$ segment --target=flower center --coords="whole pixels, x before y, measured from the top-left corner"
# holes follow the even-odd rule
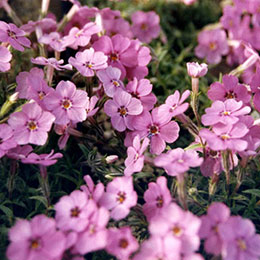
[[[141,30],[147,30],[148,27],[146,23],[142,23],[141,28]]]
[[[31,131],[33,131],[37,129],[37,124],[33,121],[29,121],[27,124],[28,129]]]
[[[118,192],[117,196],[118,194],[117,201],[121,204],[125,201],[126,197],[126,193],[124,192]]]
[[[183,159],[179,159],[178,162],[179,163],[183,163],[185,161]]]
[[[70,100],[66,99],[65,98],[62,102],[62,104],[63,108],[68,109],[72,106],[70,105],[72,105]]]
[[[179,235],[180,237],[182,233],[182,229],[180,227],[176,226],[175,227],[174,226],[172,230],[174,235],[179,237]]]
[[[225,111],[224,110],[223,115],[226,116],[230,115],[230,112],[229,111]]]
[[[226,93],[225,96],[226,99],[231,99],[236,98],[236,94],[232,91],[230,91]]]
[[[151,135],[155,135],[158,134],[159,130],[157,126],[154,125],[150,126],[150,127],[149,131]]]
[[[110,56],[111,60],[113,61],[117,61],[118,59],[118,55],[116,53],[112,53]]]
[[[93,66],[91,63],[87,62],[86,64],[85,62],[85,66],[91,69]]]
[[[224,140],[226,140],[230,138],[231,137],[227,134],[223,134],[225,135],[221,135],[221,138]]]
[[[177,105],[178,104],[173,105],[169,110],[171,112],[172,112],[176,109]]]
[[[156,199],[156,205],[158,208],[162,208],[163,206],[164,200],[163,202],[163,197],[162,196],[158,196]]]
[[[128,242],[127,240],[123,238],[123,240],[122,238],[119,242],[119,247],[123,248],[123,249],[127,248],[129,243]]]
[[[243,251],[245,251],[247,248],[245,241],[242,239],[238,239],[237,242],[238,247]]]
[[[41,91],[39,93],[38,91],[38,96],[40,100],[44,100],[43,99],[45,96],[46,95],[45,92]]]
[[[120,84],[117,82],[119,81],[113,80],[112,83],[115,87],[118,87]]]
[[[124,116],[123,117],[127,115],[127,109],[124,107],[122,107],[118,109],[118,111],[120,114],[120,116]]]
[[[16,35],[13,31],[7,30],[8,36],[14,39],[16,39]]]
[[[78,207],[74,207],[76,208],[71,209],[71,217],[78,217],[80,213],[80,211]]]
[[[31,241],[31,246],[30,244],[31,249],[38,249],[40,245],[39,241],[36,239],[35,239]]]
[[[209,45],[210,50],[214,51],[215,50],[217,46],[215,42],[210,42]]]

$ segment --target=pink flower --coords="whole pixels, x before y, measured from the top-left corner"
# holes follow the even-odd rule
[[[189,62],[186,64],[187,68],[188,74],[190,77],[197,78],[205,76],[208,70],[208,65],[204,63],[200,64],[197,62]]]
[[[199,33],[198,38],[199,45],[196,47],[195,52],[196,56],[200,58],[204,58],[206,57],[208,63],[212,64],[216,64],[220,62],[221,60],[221,56],[224,55],[228,54],[228,50],[229,50],[225,31],[220,29],[215,29],[213,30],[205,30]]]
[[[171,203],[172,198],[169,190],[167,186],[167,180],[165,177],[161,176],[157,178],[156,183],[154,182],[150,182],[149,184],[149,188],[145,191],[144,195],[144,199],[146,203],[143,206],[143,210],[144,214],[150,223],[150,220],[154,217],[158,217],[163,210]]]
[[[103,195],[100,201],[100,204],[111,211],[110,215],[113,219],[118,220],[125,218],[129,213],[130,212],[130,208],[136,205],[137,201],[137,193],[134,191],[133,186],[133,181],[132,177],[128,177],[124,176],[126,177],[118,177],[114,178],[112,182],[108,183],[106,190],[106,191]]]
[[[54,220],[49,218],[44,215],[38,215],[33,218],[30,222],[27,220],[18,220],[15,225],[15,226],[10,229],[9,234],[9,238],[11,242],[7,249],[7,256],[9,260],[15,260],[19,259],[22,260],[35,259],[44,260],[42,259],[55,260],[60,259],[65,249],[66,238],[62,232],[56,230],[56,224]]]
[[[22,52],[24,51],[24,47],[22,46],[29,47],[30,47],[31,43],[30,40],[25,37],[26,33],[22,30],[18,28],[17,27],[16,25],[11,23],[9,24],[6,23],[2,21],[0,21],[0,41],[4,42],[8,42],[13,48]]]
[[[210,205],[210,206],[207,211],[207,215],[203,215],[201,218],[202,224],[199,232],[200,238],[205,239],[204,247],[207,253],[213,254],[216,256],[220,254],[221,254],[223,246],[222,240],[219,235],[219,224],[224,223],[229,219],[230,215],[230,209],[224,204],[219,202],[215,202]]]
[[[77,52],[76,54],[76,58],[70,57],[69,59],[69,63],[75,67],[83,76],[89,77],[93,77],[95,73],[93,72],[104,69],[107,67],[107,56],[102,52],[98,52],[100,51],[95,52],[93,48],[89,48],[91,49],[84,50],[83,52]]]
[[[43,33],[47,33],[53,31],[55,31],[57,27],[57,23],[54,19],[50,18],[43,18],[43,19],[36,21],[30,21],[26,24],[23,25],[19,28],[21,29],[27,33],[29,34],[36,30],[36,27],[40,28],[43,32]]]
[[[210,88],[207,93],[209,98],[214,101],[216,100],[225,101],[226,99],[230,99],[232,98],[236,100],[237,101],[243,101],[244,104],[246,104],[250,101],[251,97],[251,96],[248,92],[247,88],[243,85],[238,83],[238,78],[234,76],[230,75],[224,75],[223,78],[223,85],[219,82],[215,82],[211,84]]]
[[[54,50],[60,52],[65,51],[66,47],[71,43],[67,40],[66,42],[62,37],[61,39],[61,35],[57,32],[52,32],[49,34],[45,34],[38,39],[39,43],[42,43],[48,45]]]
[[[160,24],[159,26],[160,19],[158,15],[153,11],[147,12],[137,11],[131,15],[131,19],[133,24],[132,27],[132,31],[135,37],[136,37],[141,41],[146,43],[150,43],[151,41],[159,36],[160,30]]]
[[[219,225],[219,234],[222,240],[224,245],[224,249],[222,250],[222,254],[223,260],[251,259],[255,260],[259,259],[260,255],[260,247],[259,249],[260,241],[260,235],[255,234],[255,229],[254,225],[251,220],[247,219],[243,219],[242,217],[238,216],[231,216],[228,221]]]
[[[19,145],[14,148],[9,150],[7,154],[8,157],[12,159],[18,160],[24,158],[33,151],[33,149],[30,145],[20,146]]]
[[[183,113],[188,109],[189,105],[189,103],[183,103],[189,96],[190,95],[190,91],[188,90],[184,91],[184,92],[181,97],[180,95],[180,91],[176,90],[173,95],[168,96],[164,104],[160,106],[159,107],[159,112],[162,116],[162,117],[170,119],[173,117]]]
[[[53,67],[54,69],[59,70],[59,71],[64,69],[71,70],[72,70],[72,66],[69,64],[65,65],[61,65],[64,63],[64,60],[59,60],[59,61],[54,58],[50,58],[48,59],[44,57],[37,57],[34,59],[35,58],[31,58],[31,62],[35,64],[47,66]]]
[[[130,39],[133,38],[133,34],[131,30],[129,22],[124,19],[120,17],[114,17],[116,18],[108,19],[102,19],[103,24],[105,32],[105,34],[111,37],[114,35],[119,34],[123,35],[122,36],[130,38]]]
[[[127,152],[128,157],[126,158],[125,163],[126,168],[125,168],[124,172],[125,176],[129,176],[133,174],[135,172],[140,172],[142,169],[144,165],[144,156],[143,154],[149,144],[149,139],[147,138],[145,138],[141,144],[139,136],[138,135],[134,138],[133,142],[133,146],[128,147]]]
[[[180,148],[176,148],[178,149],[171,150],[166,153],[167,154],[162,154],[160,155],[155,158],[154,162],[156,166],[163,167],[168,175],[173,176],[177,176],[184,173],[189,170],[190,167],[197,167],[201,165],[203,161],[203,158],[199,158],[198,154],[196,151],[192,150],[186,150],[186,151]]]
[[[40,155],[33,153],[28,154],[26,157],[21,159],[22,163],[31,164],[37,164],[45,166],[49,166],[54,164],[56,163],[58,158],[62,158],[64,156],[60,153],[55,153],[54,155],[54,150],[53,150],[48,154],[40,154]]]
[[[9,125],[5,124],[0,124],[0,158],[4,156],[8,151],[9,150],[15,147],[16,147],[17,144],[13,137],[13,130]]]
[[[103,84],[104,90],[107,96],[112,97],[114,95],[118,88],[120,88],[124,90],[124,85],[122,81],[120,79],[121,74],[121,70],[117,68],[110,66],[109,65],[106,69],[98,71],[97,74],[97,76],[102,83]]]
[[[77,90],[75,84],[69,81],[60,81],[56,88],[55,92],[49,95],[44,99],[44,103],[47,108],[54,114],[56,118],[55,123],[60,124],[66,124],[72,121],[75,123],[84,121],[87,117],[86,110],[89,100],[88,96],[86,92],[82,90]]]
[[[152,110],[152,114],[146,111],[145,111],[139,116],[134,119],[133,125],[136,130],[136,134],[140,134],[140,138],[146,137],[150,138],[150,149],[151,153],[158,155],[163,152],[166,146],[165,142],[169,143],[173,143],[177,139],[180,128],[176,122],[172,121],[168,118],[163,117],[161,112],[157,108]]]
[[[157,100],[156,96],[152,93],[152,85],[148,79],[142,79],[138,81],[136,77],[134,77],[133,81],[130,81],[127,85],[126,87],[126,91],[130,93],[132,96],[137,98],[141,101],[144,108],[144,109],[149,111],[150,110],[154,107],[154,105],[157,101]]]
[[[123,260],[128,260],[131,254],[138,250],[139,245],[137,241],[133,235],[132,235],[130,227],[123,227],[119,228],[121,229],[113,228],[108,229],[108,237],[109,237],[107,246],[106,247],[106,251],[110,254],[111,254],[117,257],[118,259]]]
[[[88,224],[84,231],[79,234],[78,239],[74,247],[81,254],[85,254],[94,251],[100,250],[105,248],[110,238],[107,231],[106,226],[108,224],[109,220],[109,211],[102,207],[98,208],[95,204],[93,212],[89,218]]]
[[[11,114],[8,123],[14,131],[14,138],[17,143],[21,145],[29,143],[39,145],[43,145],[46,143],[48,136],[47,132],[50,131],[52,125],[55,119],[54,115],[47,111],[43,111],[41,107],[36,103],[28,103],[23,106],[21,112],[16,112]]]
[[[12,55],[8,49],[2,46],[0,46],[0,71],[3,72],[8,72],[6,71],[10,70],[11,66],[10,62],[12,58]]]
[[[89,218],[92,213],[95,209],[95,204],[92,200],[90,203],[85,192],[76,190],[69,195],[63,196],[55,206],[56,213],[55,220],[56,218],[57,227],[64,231],[73,231],[80,232],[84,230],[87,226],[89,222]]]
[[[180,0],[186,5],[190,5],[196,2],[198,0]]]
[[[94,108],[96,107],[95,106],[98,101],[99,100],[97,96],[92,96],[89,101],[86,108],[87,117],[90,117],[95,115],[99,108],[99,107]]]
[[[211,107],[206,109],[206,114],[203,115],[201,119],[202,123],[207,126],[212,126],[218,123],[221,123],[226,125],[238,123],[240,117],[249,113],[250,113],[251,109],[250,107],[246,106],[243,107],[243,102],[241,101],[237,102],[236,100],[232,99],[227,99],[227,100],[223,102],[218,100],[214,102],[213,103]]]
[[[100,28],[94,23],[92,22],[88,22],[90,23],[85,24],[83,28],[81,29],[80,29],[76,27],[71,28],[68,35],[64,37],[64,41],[67,42],[67,46],[68,46],[74,49],[78,49],[79,45],[80,47],[84,47],[87,46],[90,41],[92,35],[97,33],[100,32]]]
[[[134,116],[141,114],[143,110],[141,103],[138,99],[134,98],[128,93],[127,92],[120,89],[118,89],[116,93],[114,95],[113,100],[109,100],[105,103],[104,108],[105,113],[109,116],[111,117],[111,122],[114,128],[119,131],[121,132],[126,130],[126,128],[133,129],[133,125],[132,121]]]

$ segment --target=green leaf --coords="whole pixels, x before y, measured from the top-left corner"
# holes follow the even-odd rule
[[[4,212],[6,216],[9,216],[7,217],[12,218],[13,217],[13,213],[12,210],[11,210],[7,207],[3,205],[0,205],[0,210]]]
[[[255,196],[260,197],[260,190],[258,189],[250,189],[242,192],[245,193],[250,194]]]
[[[185,148],[184,150],[193,150],[198,148],[202,148],[203,146],[202,147],[201,143],[195,143],[197,144],[192,144]]]
[[[46,208],[47,206],[47,202],[45,197],[39,196],[32,196],[28,198],[30,199],[39,201],[45,205]]]

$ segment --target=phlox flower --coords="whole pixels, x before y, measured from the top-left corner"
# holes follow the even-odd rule
[[[136,37],[141,41],[146,43],[150,43],[153,39],[158,37],[160,32],[160,24],[159,26],[160,19],[158,15],[153,11],[148,12],[138,11],[134,12],[131,16],[132,24],[132,28],[131,28],[134,35]]]
[[[66,42],[65,39],[61,37],[60,33],[56,32],[52,32],[49,34],[45,34],[38,39],[39,43],[42,43],[48,45],[54,50],[58,52],[60,52],[65,51],[66,47],[71,43],[67,38]]]
[[[16,147],[17,144],[13,137],[13,129],[7,124],[0,124],[0,158],[4,156],[8,151],[9,150]]]
[[[32,58],[31,57],[31,62],[35,64],[41,65],[48,66],[60,71],[61,70],[67,69],[68,70],[72,70],[72,66],[69,64],[65,65],[61,65],[64,63],[64,60],[57,60],[54,58],[50,58],[48,59],[44,57],[38,56],[40,57]]]
[[[3,8],[8,2],[8,0],[0,0],[0,8]]]
[[[256,109],[256,110],[260,111],[260,66],[257,66],[256,68],[256,72],[252,79],[251,84],[250,82],[251,89],[254,94],[253,101],[254,106]]]
[[[184,256],[188,256],[192,254],[199,249],[200,239],[198,234],[201,224],[200,218],[194,215],[188,211],[183,211],[176,203],[172,203],[166,208],[165,208],[157,218],[152,218],[150,222],[149,228],[150,234],[163,237],[168,240],[167,241],[173,245],[175,244],[177,239],[181,244],[180,253]]]
[[[100,107],[97,107],[95,108],[96,103],[97,105],[98,100],[99,100],[97,96],[92,96],[89,101],[86,108],[87,117],[90,117],[95,115],[99,108]]]
[[[78,236],[77,242],[75,244],[74,248],[81,254],[85,254],[94,251],[100,250],[105,248],[107,244],[107,242],[112,238],[108,236],[108,233],[106,227],[109,221],[109,214],[108,210],[102,207],[99,208],[93,203],[95,205],[94,208],[93,212],[89,218],[87,227]]]
[[[22,107],[22,111],[18,112],[12,113],[9,118],[8,123],[14,131],[14,138],[17,143],[21,145],[30,143],[37,145],[43,145],[46,143],[48,136],[47,132],[50,131],[52,125],[56,117],[51,113],[43,110],[36,102],[26,104]]]
[[[149,139],[147,138],[145,138],[141,145],[140,138],[137,134],[134,139],[133,142],[133,146],[128,147],[127,151],[127,155],[128,155],[125,161],[125,165],[126,167],[124,171],[125,176],[129,176],[133,174],[135,172],[140,172],[142,169],[144,165],[144,156],[143,154],[149,144]]]
[[[154,161],[155,165],[164,168],[167,174],[171,176],[178,176],[184,173],[189,170],[190,167],[197,167],[201,165],[204,159],[199,157],[197,152],[193,150],[186,150],[186,151],[181,148],[177,148],[167,152],[166,154],[162,154],[156,157]]]
[[[22,163],[31,164],[37,164],[45,166],[49,166],[54,164],[58,161],[56,160],[63,157],[64,156],[60,153],[55,153],[54,155],[54,150],[53,150],[48,154],[40,154],[40,155],[33,153],[28,154],[26,157],[21,159]]]
[[[145,191],[144,196],[145,203],[143,206],[143,210],[144,214],[148,220],[149,221],[154,217],[155,217],[159,216],[162,211],[171,203],[172,198],[169,190],[167,186],[167,179],[163,176],[161,176],[157,178],[156,183],[154,182],[150,182],[148,186],[148,189]]]
[[[247,219],[243,219],[242,217],[238,216],[232,216],[226,222],[219,225],[219,234],[222,240],[223,244],[222,256],[223,260],[229,260],[246,259],[255,260],[259,259],[260,255],[260,250],[259,246],[260,242],[260,235],[255,234],[255,229],[254,225],[251,220]]]
[[[235,7],[230,5],[228,5],[224,7],[223,11],[223,15],[220,19],[220,21],[223,27],[224,28],[230,31],[237,30],[237,29],[240,24],[240,20],[241,20],[239,11],[240,10]]]
[[[122,36],[130,38],[130,39],[133,38],[133,34],[131,30],[129,22],[124,19],[120,17],[115,17],[117,18],[107,19],[102,19],[105,32],[105,34],[111,37],[114,35],[119,34],[123,35]]]
[[[139,245],[137,241],[133,235],[132,235],[130,227],[125,226],[118,229],[116,228],[112,228],[108,229],[108,236],[109,238],[108,243],[106,247],[106,251],[110,254],[111,254],[117,257],[118,259],[123,260],[128,260],[131,254],[138,250]]]
[[[188,109],[189,105],[189,103],[183,103],[189,96],[190,95],[190,91],[188,90],[184,91],[184,92],[181,96],[180,93],[178,90],[176,90],[173,95],[168,96],[164,104],[159,107],[159,111],[162,116],[166,118],[170,119],[173,117],[183,113]]]
[[[121,74],[121,70],[115,67],[109,66],[107,68],[103,70],[99,70],[97,73],[97,76],[102,83],[104,90],[107,96],[112,97],[114,95],[118,88],[120,88],[124,90],[124,85],[122,81],[120,79]]]
[[[15,225],[10,229],[9,234],[9,238],[11,242],[7,249],[7,253],[6,254],[9,260],[18,260],[16,259],[25,260],[31,259],[44,260],[54,260],[61,259],[63,253],[65,249],[65,245],[66,241],[65,235],[61,232],[56,230],[56,224],[54,219],[49,218],[44,215],[36,215],[31,221],[25,220],[18,220]]]
[[[0,46],[0,72],[8,72],[6,71],[10,70],[11,66],[10,62],[12,58],[12,55],[8,49],[2,46]]]
[[[207,93],[209,98],[213,101],[220,100],[220,101],[224,101],[227,99],[234,99],[237,101],[243,101],[244,104],[246,104],[250,101],[251,97],[251,96],[248,92],[247,88],[243,85],[238,83],[238,78],[234,76],[230,75],[224,75],[222,81],[223,79],[223,84],[219,82],[215,82],[210,85],[210,88]]]
[[[85,50],[82,52],[77,52],[76,54],[76,58],[72,57],[69,58],[69,63],[75,67],[83,76],[89,77],[93,77],[96,71],[104,69],[107,67],[107,56],[102,52],[96,51],[92,48]]]
[[[75,84],[69,81],[60,81],[56,88],[56,91],[45,97],[44,102],[45,106],[56,116],[55,123],[60,124],[66,124],[72,121],[75,123],[84,121],[87,117],[86,110],[89,100],[88,94],[82,90],[77,90]]]
[[[215,29],[213,30],[205,30],[199,33],[198,37],[198,41],[199,45],[195,48],[195,53],[197,57],[202,58],[206,58],[208,63],[211,64],[216,64],[220,62],[221,60],[222,55],[227,55],[229,50],[227,41],[226,32],[223,30],[219,29]]]
[[[76,190],[69,195],[64,196],[56,203],[54,207],[56,212],[55,218],[57,227],[64,231],[73,231],[80,232],[84,230],[87,226],[89,222],[89,218],[92,213],[95,209],[95,204],[93,201],[89,201],[85,192]]]
[[[213,127],[213,132],[207,129],[201,129],[199,135],[207,141],[208,145],[212,150],[216,151],[229,149],[235,151],[242,151],[246,149],[248,144],[247,141],[246,141],[242,139],[248,132],[249,131],[246,125],[242,123],[239,122],[233,125],[217,125]]]
[[[208,65],[204,63],[200,64],[197,62],[189,62],[185,65],[187,66],[187,71],[189,76],[195,78],[197,78],[205,76],[208,71]]]
[[[150,110],[154,107],[154,105],[157,101],[157,100],[156,96],[152,93],[152,89],[153,87],[149,80],[147,79],[143,79],[137,80],[136,76],[135,78],[134,76],[133,80],[128,83],[126,87],[126,91],[130,93],[132,96],[137,98],[141,101],[144,108],[144,109],[149,111]]]
[[[3,42],[7,42],[15,49],[22,52],[24,51],[24,47],[22,46],[29,47],[30,47],[31,43],[30,40],[25,37],[26,33],[22,30],[18,28],[17,27],[16,25],[11,23],[9,24],[5,23],[4,21],[0,21],[0,41]]]
[[[120,220],[124,218],[129,214],[130,210],[130,208],[136,205],[137,201],[137,193],[134,191],[133,186],[133,181],[132,177],[129,177],[125,176],[123,177],[117,177],[112,180],[106,187],[106,191],[103,195],[100,201],[101,206],[103,206],[108,209],[111,210],[110,216],[114,219],[116,220]]]
[[[240,117],[249,113],[250,113],[251,109],[248,105],[243,107],[243,102],[241,101],[237,102],[236,100],[232,99],[228,99],[223,102],[218,100],[214,102],[213,103],[211,107],[205,110],[206,114],[202,115],[202,116],[201,120],[203,124],[207,126],[214,125],[218,123],[221,123],[226,125],[238,123]]]
[[[14,148],[9,150],[8,151],[7,156],[12,159],[18,160],[21,159],[25,158],[25,157],[33,151],[33,149],[30,145],[26,145],[22,146],[19,145]]]
[[[116,93],[114,94],[113,99],[114,100],[109,100],[105,103],[104,108],[105,113],[109,116],[111,117],[111,122],[113,127],[117,130],[121,132],[126,130],[126,128],[133,130],[133,116],[135,116],[141,114],[143,110],[140,100],[133,98],[130,94],[125,91],[118,89]]]
[[[46,34],[47,33],[53,31],[55,31],[57,27],[57,22],[53,19],[47,17],[37,21],[28,21],[27,24],[22,25],[20,28],[21,29],[27,33],[29,34],[36,30],[36,28],[40,28],[42,31],[42,32]]]
[[[134,128],[138,131],[135,133],[140,135],[140,138],[146,137],[150,138],[150,149],[151,153],[158,155],[163,152],[166,147],[165,142],[172,143],[178,138],[178,134],[180,129],[177,123],[169,119],[164,117],[161,112],[158,108],[153,109],[151,115],[148,111],[144,111],[140,116],[135,117],[133,124]]]
[[[204,247],[207,253],[213,254],[216,256],[221,254],[223,246],[222,240],[220,236],[219,235],[219,224],[224,223],[229,219],[230,215],[230,210],[225,204],[218,202],[213,202],[209,207],[207,211],[207,215],[203,215],[201,218],[202,223],[201,226],[199,233],[201,239],[205,239]]]

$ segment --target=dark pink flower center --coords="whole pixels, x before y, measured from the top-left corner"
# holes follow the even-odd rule
[[[78,207],[74,207],[76,208],[71,209],[71,217],[74,217],[75,218],[79,216],[80,212],[79,208]]]
[[[236,241],[239,248],[243,251],[245,251],[247,248],[246,242],[242,239],[237,239],[237,241]]]
[[[118,113],[121,115],[119,116],[123,116],[123,117],[127,115],[127,109],[124,107],[120,107],[122,108],[118,108]]]
[[[209,45],[210,50],[213,51],[217,48],[217,46],[215,42],[210,42]]]
[[[34,239],[30,241],[32,242],[31,243],[30,248],[33,249],[38,249],[40,246],[39,240],[38,239]]]
[[[119,247],[124,249],[128,247],[129,244],[127,240],[123,238],[124,239],[120,239],[119,243]]]
[[[44,100],[42,99],[46,96],[45,92],[41,91],[39,91],[38,94],[39,99],[42,100]]]
[[[9,30],[7,30],[8,36],[14,39],[16,39],[16,35],[13,31]]]
[[[148,29],[148,27],[146,23],[142,23],[141,26],[141,30],[145,30],[144,31]]]
[[[28,129],[31,131],[37,130],[38,126],[37,128],[37,123],[34,121],[29,121],[27,124]]]
[[[156,199],[156,205],[158,208],[162,208],[163,206],[164,200],[163,202],[163,197],[162,196],[158,196]]]
[[[71,101],[68,99],[64,99],[62,102],[62,107],[66,109],[69,109],[72,105]]]
[[[118,59],[118,55],[116,53],[112,53],[110,56],[111,60],[113,61],[117,61]]]
[[[221,134],[221,138],[224,140],[226,140],[230,138],[231,137],[227,134],[223,134],[222,136]]]
[[[120,84],[117,82],[119,81],[113,80],[112,83],[115,87],[118,87]]]
[[[228,99],[232,99],[237,97],[237,96],[232,90],[230,91],[225,94],[225,98]]]
[[[178,226],[174,226],[172,230],[174,235],[178,237],[181,236],[182,232],[182,229]]]
[[[126,197],[126,193],[124,192],[118,192],[117,196],[118,194],[118,196],[116,200],[121,204],[125,201]]]
[[[149,135],[155,135],[159,133],[159,128],[155,125],[151,125],[149,129]]]

